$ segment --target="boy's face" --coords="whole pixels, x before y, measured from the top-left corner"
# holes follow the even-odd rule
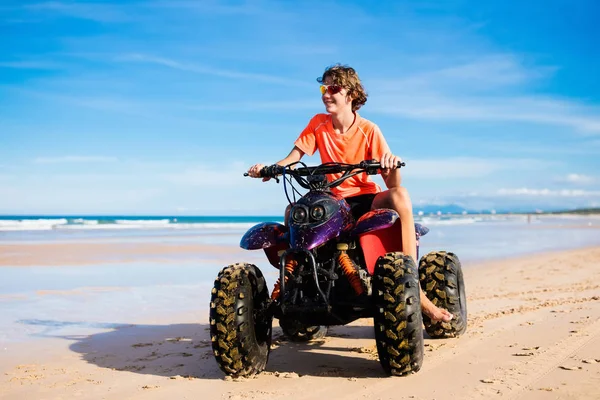
[[[325,90],[322,96],[322,100],[325,106],[326,111],[331,114],[335,114],[352,109],[352,98],[348,95],[348,91],[346,88],[342,88],[341,91],[331,95],[330,90]],[[323,82],[323,85],[327,87],[334,84],[332,77],[328,76]]]

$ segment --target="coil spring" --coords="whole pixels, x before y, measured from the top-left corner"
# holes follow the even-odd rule
[[[290,259],[286,264],[284,268],[288,274],[293,274],[294,271],[298,264],[297,260],[291,259]],[[276,301],[279,297],[280,293],[280,277],[275,284],[272,292],[271,299]],[[288,282],[288,277],[287,274],[284,278],[284,282]]]
[[[356,293],[357,295],[361,295],[364,291],[358,272],[349,256],[343,251],[338,257],[338,262],[340,266],[342,271],[347,278],[350,284]]]

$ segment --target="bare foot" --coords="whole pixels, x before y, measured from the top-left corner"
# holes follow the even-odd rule
[[[440,308],[435,305],[427,298],[425,294],[421,290],[421,304],[422,312],[430,318],[434,322],[442,321],[443,322],[448,322],[452,320],[453,316],[448,310]]]

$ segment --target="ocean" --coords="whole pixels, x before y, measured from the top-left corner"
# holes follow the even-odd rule
[[[212,283],[221,268],[235,262],[251,262],[261,268],[271,289],[278,275],[277,270],[267,263],[262,251],[239,252],[239,239],[254,224],[267,221],[282,222],[282,217],[273,216],[203,216],[199,217],[163,216],[4,216],[0,218],[0,245],[12,245],[56,243],[117,243],[190,245],[217,245],[233,252],[224,251],[217,258],[195,254],[190,258],[179,257],[174,253],[155,261],[126,262],[98,261],[84,265],[0,266],[0,345],[42,338],[57,338],[91,334],[133,324],[149,324],[161,319],[170,319],[174,322],[194,316],[205,323]],[[431,229],[420,241],[420,255],[435,250],[446,250],[457,254],[465,269],[476,266],[479,261],[510,258],[522,255],[600,245],[600,216],[548,215],[418,215],[415,220]]]
[[[238,246],[239,240],[244,233],[255,224],[269,221],[283,223],[282,216],[0,216],[0,244],[21,243],[45,243],[93,240],[99,242],[148,242],[157,241]],[[542,214],[524,215],[511,214],[457,215],[445,214],[415,215],[415,222],[427,226],[431,231],[421,239],[421,254],[436,249],[448,249],[469,260],[496,259],[555,249],[559,250],[600,244],[600,233],[597,229],[600,225],[600,215],[585,216],[575,215],[546,215]]]
[[[205,229],[224,229],[251,226],[262,221],[282,221],[283,217],[271,216],[130,216],[96,216],[92,215],[78,216],[38,216],[34,215],[24,216],[0,216],[0,232],[13,232],[52,231],[56,232],[67,231],[81,231],[85,232],[106,231],[111,231],[111,234],[116,234],[120,230],[134,230],[138,231],[163,229],[167,230],[204,228]]]

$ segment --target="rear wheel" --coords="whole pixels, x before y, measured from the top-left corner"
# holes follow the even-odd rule
[[[411,257],[397,252],[388,254],[379,258],[376,265],[373,280],[373,290],[375,309],[374,319],[375,335],[380,362],[386,372],[392,375],[404,375],[416,372],[421,368],[424,351],[423,330],[417,271],[416,265]]]
[[[218,365],[225,374],[233,376],[247,376],[261,372],[265,368],[269,354],[271,341],[272,317],[267,311],[269,295],[265,280],[260,270],[252,264],[239,263],[226,267],[219,273],[212,290],[210,309],[210,329],[213,352]]]
[[[321,339],[325,337],[327,333],[327,326],[307,326],[291,318],[280,318],[279,323],[285,336],[293,342],[307,342],[313,340]]]
[[[423,314],[425,328],[429,336],[433,338],[455,337],[465,333],[467,326],[467,309],[464,280],[460,262],[457,256],[453,253],[441,251],[435,251],[427,254],[421,258],[419,265],[419,276],[421,287],[426,295],[436,306],[446,309],[454,315],[453,319],[449,322],[438,321],[434,322],[427,316]]]

